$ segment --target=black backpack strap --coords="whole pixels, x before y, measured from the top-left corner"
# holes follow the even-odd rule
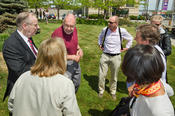
[[[102,47],[104,47],[104,43],[106,36],[108,30],[108,26],[105,31],[104,37],[103,38]]]
[[[133,105],[135,102],[137,98],[137,97],[134,96],[133,100],[130,106],[130,109],[132,109]]]
[[[119,27],[119,32],[121,45],[121,50],[123,50],[122,41],[121,30],[119,26],[118,29]]]

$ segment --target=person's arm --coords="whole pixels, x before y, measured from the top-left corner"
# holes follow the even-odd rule
[[[25,49],[23,48],[18,45],[11,44],[9,43],[5,43],[3,47],[3,56],[9,69],[13,71],[15,74],[15,75],[19,77],[21,74],[31,69],[29,68],[32,66],[30,62],[31,62],[31,58],[29,53],[22,51]]]
[[[124,49],[120,51],[123,52],[129,49],[132,45],[133,37],[132,36],[126,29],[122,28],[121,27],[121,31],[122,39],[123,37],[126,41],[127,40],[126,46],[127,47],[123,48]]]
[[[104,37],[105,31],[107,27],[105,28],[101,31],[101,32],[98,37],[98,44],[101,50],[105,50],[104,49],[102,46],[103,39]]]
[[[74,86],[72,82],[72,81],[67,85],[66,92],[65,90],[66,96],[64,97],[63,108],[63,115],[66,116],[81,116],[81,115],[77,102],[75,92]]]
[[[168,33],[165,33],[163,36],[163,41],[162,46],[163,44],[163,49],[162,49],[166,57],[167,56],[171,54],[171,41],[169,36]]]
[[[162,78],[161,81],[164,86],[166,92],[168,96],[173,96],[174,95],[174,91],[172,87],[167,83],[162,81]]]
[[[11,112],[9,113],[13,113],[14,105],[14,101],[17,87],[17,84],[18,80],[13,87],[13,88],[8,99],[8,110]]]
[[[81,57],[79,56],[81,55],[67,55],[67,60],[73,60],[77,62],[79,62]]]
[[[83,56],[83,51],[78,44],[77,50],[77,54],[75,54],[80,56],[81,59]]]

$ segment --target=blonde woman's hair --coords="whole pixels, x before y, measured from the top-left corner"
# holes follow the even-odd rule
[[[160,22],[161,24],[164,19],[161,15],[155,15],[151,17],[151,22],[156,21]]]
[[[34,65],[31,69],[32,76],[33,75],[38,75],[40,77],[49,77],[53,76],[57,74],[64,74],[66,70],[66,54],[67,56],[66,48],[64,42],[61,38],[51,38],[53,39],[48,39],[43,41],[40,46],[35,64]]]

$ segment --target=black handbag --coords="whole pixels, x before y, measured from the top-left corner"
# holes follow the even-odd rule
[[[136,97],[133,98],[133,97],[125,97],[121,98],[121,100],[114,110],[111,112],[110,116],[130,116],[130,107],[131,109],[133,105],[136,100]],[[132,98],[134,99],[133,100],[131,106],[129,106],[130,102],[130,101]]]

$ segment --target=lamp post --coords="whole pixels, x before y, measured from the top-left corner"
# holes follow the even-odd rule
[[[160,0],[156,0],[156,8],[155,9],[157,15],[159,11],[159,6]]]

